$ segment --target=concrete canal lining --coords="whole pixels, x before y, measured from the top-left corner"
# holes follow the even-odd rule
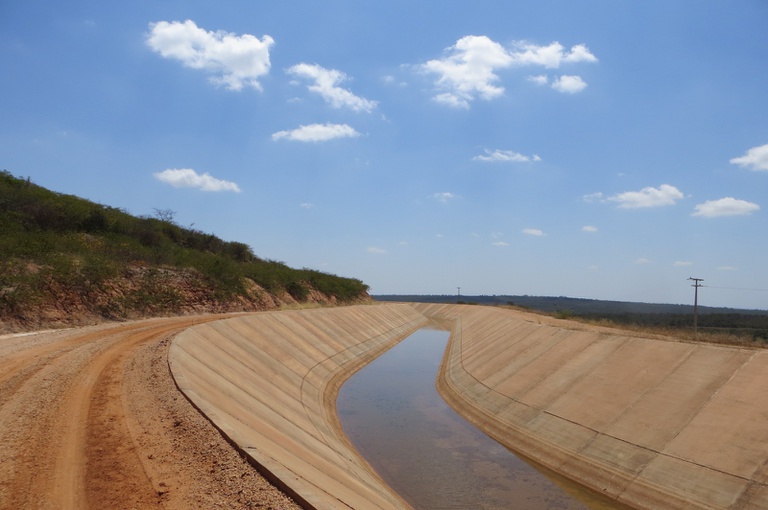
[[[334,408],[339,385],[352,373],[419,328],[437,320],[452,333],[438,382],[439,390],[454,408],[510,449],[622,503],[639,508],[768,508],[768,351],[633,337],[623,333],[514,311],[475,306],[407,304],[384,304],[341,308],[261,313],[200,325],[183,332],[174,340],[170,356],[171,368],[181,390],[240,449],[307,508],[408,508],[407,504],[387,487],[350,445],[342,431]]]

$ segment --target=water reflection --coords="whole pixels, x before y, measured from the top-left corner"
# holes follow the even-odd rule
[[[435,379],[448,338],[448,332],[424,329],[415,333],[356,374],[342,386],[337,404],[341,422],[352,443],[385,480],[416,509],[488,509],[584,509],[588,508],[546,477],[470,424],[445,403],[435,388]]]

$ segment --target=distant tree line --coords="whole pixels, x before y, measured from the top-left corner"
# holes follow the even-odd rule
[[[595,322],[608,322],[618,325],[660,329],[667,328],[682,330],[693,330],[693,306],[684,305],[607,301],[559,296],[499,295],[458,296],[454,295],[374,295],[373,298],[379,301],[404,301],[438,303],[478,304],[497,306],[514,306],[554,315],[558,318],[567,319],[577,318]],[[698,326],[701,331],[718,332],[768,342],[768,311],[760,310],[740,310],[699,306]]]

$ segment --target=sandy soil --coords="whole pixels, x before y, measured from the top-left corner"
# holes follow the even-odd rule
[[[293,501],[268,482],[236,452],[176,388],[167,366],[167,352],[172,336],[191,325],[216,319],[222,316],[201,316],[150,320],[25,335],[0,336],[0,509],[101,509],[105,508],[222,509],[299,509]]]

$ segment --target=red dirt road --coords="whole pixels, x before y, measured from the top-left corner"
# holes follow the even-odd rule
[[[195,324],[220,319],[221,315],[157,319],[71,330],[0,337],[0,509],[93,509],[116,508],[136,509],[245,508],[299,509],[295,503],[260,476],[188,402],[176,388],[167,366],[167,351],[172,335]]]

